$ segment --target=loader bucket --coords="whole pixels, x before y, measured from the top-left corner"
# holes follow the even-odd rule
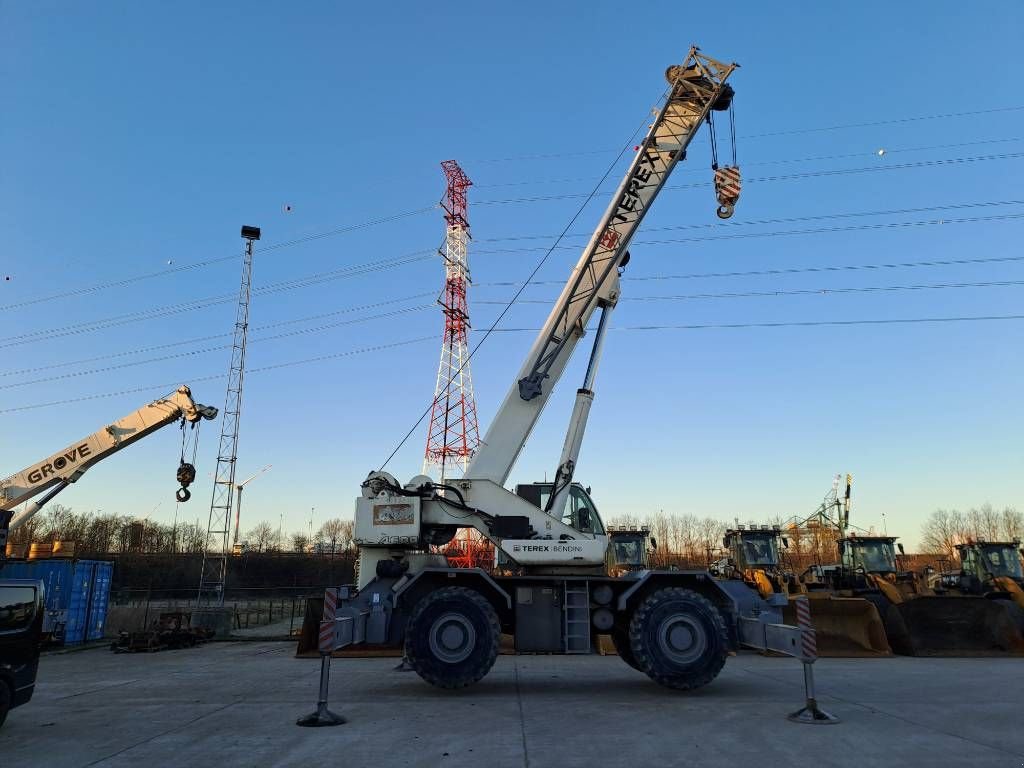
[[[977,596],[922,596],[890,607],[886,620],[887,631],[892,626],[889,638],[894,650],[899,654],[924,656],[1024,655],[1024,613],[1009,601],[988,599]],[[901,626],[905,636],[897,638]]]
[[[885,627],[877,609],[870,601],[862,598],[847,598],[812,592],[808,595],[812,622],[816,631],[818,654],[824,657],[864,657],[893,655],[886,637]],[[784,621],[789,624],[797,624],[794,604],[792,599],[784,609]]]

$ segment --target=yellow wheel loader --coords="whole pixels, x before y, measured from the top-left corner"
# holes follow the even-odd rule
[[[883,623],[875,606],[868,600],[857,597],[838,597],[823,589],[810,589],[781,565],[780,546],[788,549],[788,540],[782,536],[780,528],[763,525],[759,528],[739,526],[726,532],[723,543],[730,556],[717,570],[721,576],[740,579],[766,599],[773,593],[789,595],[790,603],[783,611],[785,622],[796,622],[796,614],[792,600],[798,595],[805,595],[811,599],[811,613],[817,636],[819,654],[823,656],[876,656],[891,655]]]
[[[837,542],[840,558],[840,565],[815,567],[817,580],[830,586],[836,594],[865,598],[873,603],[883,620],[889,644],[895,652],[904,655],[952,656],[1024,653],[1024,636],[1012,600],[994,600],[970,591],[936,590],[929,587],[915,574],[900,571],[896,555],[896,537],[849,535]]]
[[[609,545],[606,555],[606,569],[609,576],[621,576],[632,572],[650,569],[650,555],[656,547],[656,540],[651,535],[649,527],[608,526]]]

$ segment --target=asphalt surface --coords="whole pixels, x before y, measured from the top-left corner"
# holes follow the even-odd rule
[[[335,659],[332,663],[330,707],[349,719],[343,726],[315,729],[296,727],[295,719],[315,709],[320,663],[293,657],[293,642],[231,642],[150,654],[116,655],[102,648],[43,657],[35,699],[11,713],[0,733],[0,765],[20,767],[178,765],[227,766],[472,766],[478,768],[615,765],[632,766],[812,765],[817,766],[1024,766],[1024,660],[1000,658],[944,659],[821,659],[815,666],[820,705],[843,720],[835,726],[788,723],[785,716],[803,705],[803,674],[798,661],[745,654],[730,659],[714,683],[696,692],[680,693],[661,688],[614,657],[502,656],[482,683],[458,693],[433,689],[412,672],[394,672],[395,659]]]

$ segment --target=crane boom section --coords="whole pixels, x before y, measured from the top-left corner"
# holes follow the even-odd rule
[[[694,46],[681,65],[670,67],[666,73],[671,88],[636,155],[531,349],[524,364],[497,413],[465,474],[466,478],[485,479],[503,485],[595,309],[602,305],[615,305],[619,295],[618,269],[623,265],[630,241],[677,163],[684,158],[686,148],[709,113],[731,99],[731,89],[725,82],[737,65],[721,63],[702,54]]]
[[[217,408],[196,404],[187,386],[182,386],[172,395],[157,400],[106,426],[49,457],[5,479],[0,482],[0,511],[7,511],[58,484],[74,482],[89,468],[119,450],[180,419],[193,423],[217,417]]]

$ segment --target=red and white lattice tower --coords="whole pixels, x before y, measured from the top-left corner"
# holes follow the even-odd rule
[[[440,299],[445,320],[444,335],[424,459],[423,472],[428,475],[433,467],[438,470],[433,476],[443,483],[455,469],[464,471],[479,443],[479,434],[471,374],[468,362],[468,340],[469,318],[467,300],[467,287],[470,281],[467,258],[467,246],[470,236],[467,215],[467,189],[472,183],[455,160],[441,162],[447,181],[447,189],[441,203],[447,224],[446,240],[441,253],[444,260],[446,276],[443,294]]]

